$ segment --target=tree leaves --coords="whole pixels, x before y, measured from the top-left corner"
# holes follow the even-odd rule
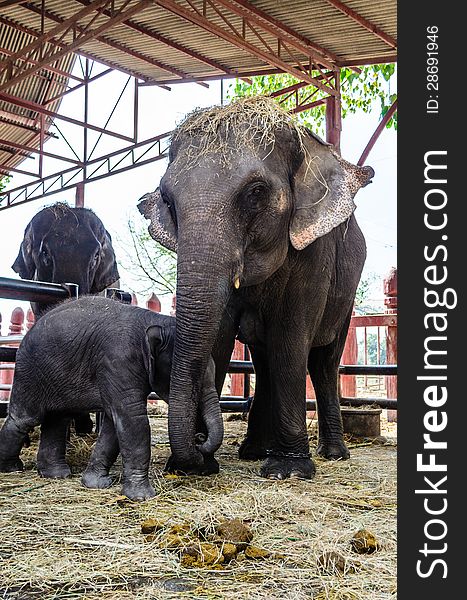
[[[362,111],[366,113],[370,112],[375,100],[379,100],[381,108],[381,118],[385,115],[398,95],[391,92],[391,85],[395,78],[395,64],[383,64],[361,67],[361,74],[348,67],[342,67],[340,78],[342,110],[342,117]],[[251,85],[237,79],[227,90],[227,98],[230,100],[234,98],[261,94],[268,95],[274,92],[288,87],[299,82],[296,78],[288,74],[279,74],[253,77]],[[311,86],[306,86],[283,97],[279,96],[276,100],[286,109],[293,110],[298,103],[305,104],[326,97],[326,93]],[[325,106],[321,105],[297,114],[302,123],[320,135],[324,135],[325,121]],[[397,111],[387,124],[387,128],[394,127],[397,131]]]

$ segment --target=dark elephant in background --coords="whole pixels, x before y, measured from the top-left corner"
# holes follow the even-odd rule
[[[249,345],[256,374],[255,396],[249,418],[247,435],[240,448],[240,457],[247,459],[266,458],[261,469],[262,476],[280,479],[292,476],[310,478],[315,474],[307,437],[305,393],[307,368],[311,376],[317,396],[319,424],[319,454],[330,459],[346,459],[350,455],[344,443],[338,393],[338,367],[352,312],[355,293],[366,256],[365,241],[355,219],[353,196],[375,175],[371,167],[357,167],[342,159],[333,148],[295,122],[270,99],[249,97],[226,106],[194,111],[173,133],[168,167],[156,192],[143,197],[138,209],[151,221],[149,232],[163,245],[177,252],[177,326],[169,408],[169,432],[175,469],[196,473],[203,461],[195,445],[196,408],[203,374],[211,351],[216,362],[216,383],[220,391],[236,337]]]
[[[45,208],[35,215],[25,229],[24,238],[12,268],[23,279],[57,283],[78,283],[80,295],[99,293],[116,283],[118,288],[119,274],[110,234],[106,230],[102,222],[92,210],[85,208],[73,208],[62,202]],[[31,303],[36,321],[52,304]]]
[[[110,234],[106,230],[102,222],[92,210],[85,208],[73,208],[63,203],[57,203],[43,209],[35,215],[25,229],[24,238],[12,268],[23,279],[57,283],[78,283],[80,295],[93,294],[101,292],[114,284],[118,287],[119,274]],[[78,433],[89,433],[93,426],[89,415],[75,415],[75,427]],[[32,302],[31,306],[36,320],[55,304]]]
[[[0,432],[0,471],[7,472],[22,470],[23,466],[19,456],[24,440],[31,428],[41,424],[41,434],[37,460],[38,471],[43,477],[62,478],[70,476],[70,469],[65,460],[66,434],[60,422],[76,410],[103,410],[105,414],[103,425],[82,478],[83,485],[93,488],[107,488],[114,482],[108,471],[121,451],[123,462],[123,494],[132,499],[146,499],[155,496],[148,474],[151,452],[149,423],[147,413],[147,396],[152,389],[163,399],[168,400],[175,333],[175,318],[104,298],[89,296],[66,302],[47,312],[25,336],[18,350],[8,416]],[[217,473],[219,469],[214,453],[222,443],[223,424],[218,395],[215,386],[215,366],[211,359],[203,381],[197,424],[197,447],[204,458],[203,474]]]

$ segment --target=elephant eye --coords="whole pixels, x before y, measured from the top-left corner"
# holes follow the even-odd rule
[[[173,202],[168,196],[166,192],[161,192],[161,197],[163,202],[167,207],[174,223],[177,224],[177,219],[175,207]]]
[[[40,256],[42,260],[45,265],[49,265],[51,262],[51,258],[46,247],[43,244],[40,251]]]
[[[262,182],[256,182],[250,186],[247,191],[246,196],[249,203],[252,207],[257,207],[260,202],[266,197],[267,193],[267,185]]]
[[[100,249],[98,249],[95,253],[93,257],[93,266],[95,266],[98,262],[100,258]]]

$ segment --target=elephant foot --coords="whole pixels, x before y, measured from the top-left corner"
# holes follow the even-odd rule
[[[248,440],[246,437],[241,444],[238,451],[239,458],[242,460],[251,460],[253,461],[265,459],[267,455],[267,450],[262,446]]]
[[[315,467],[313,461],[309,458],[299,458],[293,457],[291,458],[279,456],[269,456],[262,465],[260,471],[260,475],[265,478],[281,480],[288,478],[311,479],[315,476]]]
[[[125,481],[122,488],[122,494],[127,497],[131,500],[136,501],[141,501],[148,500],[156,496],[156,492],[150,483],[148,479],[144,481],[135,482],[129,481]]]
[[[75,416],[74,421],[75,433],[79,436],[83,436],[92,433],[94,425],[91,417],[87,414],[82,414],[84,415]]]
[[[25,469],[22,461],[18,458],[16,459],[6,459],[0,460],[0,472],[6,473],[21,472]]]
[[[85,470],[81,478],[81,482],[85,487],[93,489],[105,489],[111,487],[114,483],[116,479],[105,473],[100,473],[90,470]]]
[[[350,458],[350,453],[347,447],[343,441],[329,442],[324,441],[319,443],[317,450],[318,455],[329,460],[346,460]]]
[[[44,478],[61,479],[65,479],[71,477],[71,471],[69,467],[66,463],[62,464],[49,464],[45,465],[38,463],[37,468],[39,475]]]
[[[200,464],[190,464],[179,462],[171,454],[164,468],[164,472],[180,475],[201,475],[206,476],[219,473],[219,464],[213,455],[209,455],[203,456],[203,462]]]

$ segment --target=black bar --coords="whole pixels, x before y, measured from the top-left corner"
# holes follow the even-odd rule
[[[375,376],[379,375],[383,376],[392,376],[397,375],[397,365],[341,365],[339,368],[339,373],[342,375],[368,375]]]
[[[381,375],[392,376],[397,375],[397,365],[341,365],[339,368],[339,373],[345,375],[373,375],[371,376]],[[244,361],[234,360],[230,362],[228,373],[246,373],[253,374],[254,372],[253,363],[249,361]]]
[[[0,277],[0,297],[8,299],[38,302],[53,302],[67,299],[76,295],[75,290],[77,284],[61,284],[40,282],[28,280],[22,280]]]
[[[16,358],[17,348],[15,347],[0,346],[0,362],[15,362]]]
[[[116,300],[125,304],[131,304],[132,298],[131,294],[127,292],[120,289],[114,288],[107,288],[105,291],[105,297]]]
[[[228,372],[234,374],[240,374],[244,373],[253,374],[255,373],[252,361],[248,361],[232,360],[229,365]]]
[[[348,406],[353,407],[366,406],[397,410],[397,399],[375,398],[341,398],[341,406],[344,407]],[[237,413],[246,412],[247,408],[247,403],[242,397],[234,396],[221,396],[220,403],[222,412],[230,412]],[[316,410],[316,402],[313,400],[307,400],[306,404],[307,410]]]

